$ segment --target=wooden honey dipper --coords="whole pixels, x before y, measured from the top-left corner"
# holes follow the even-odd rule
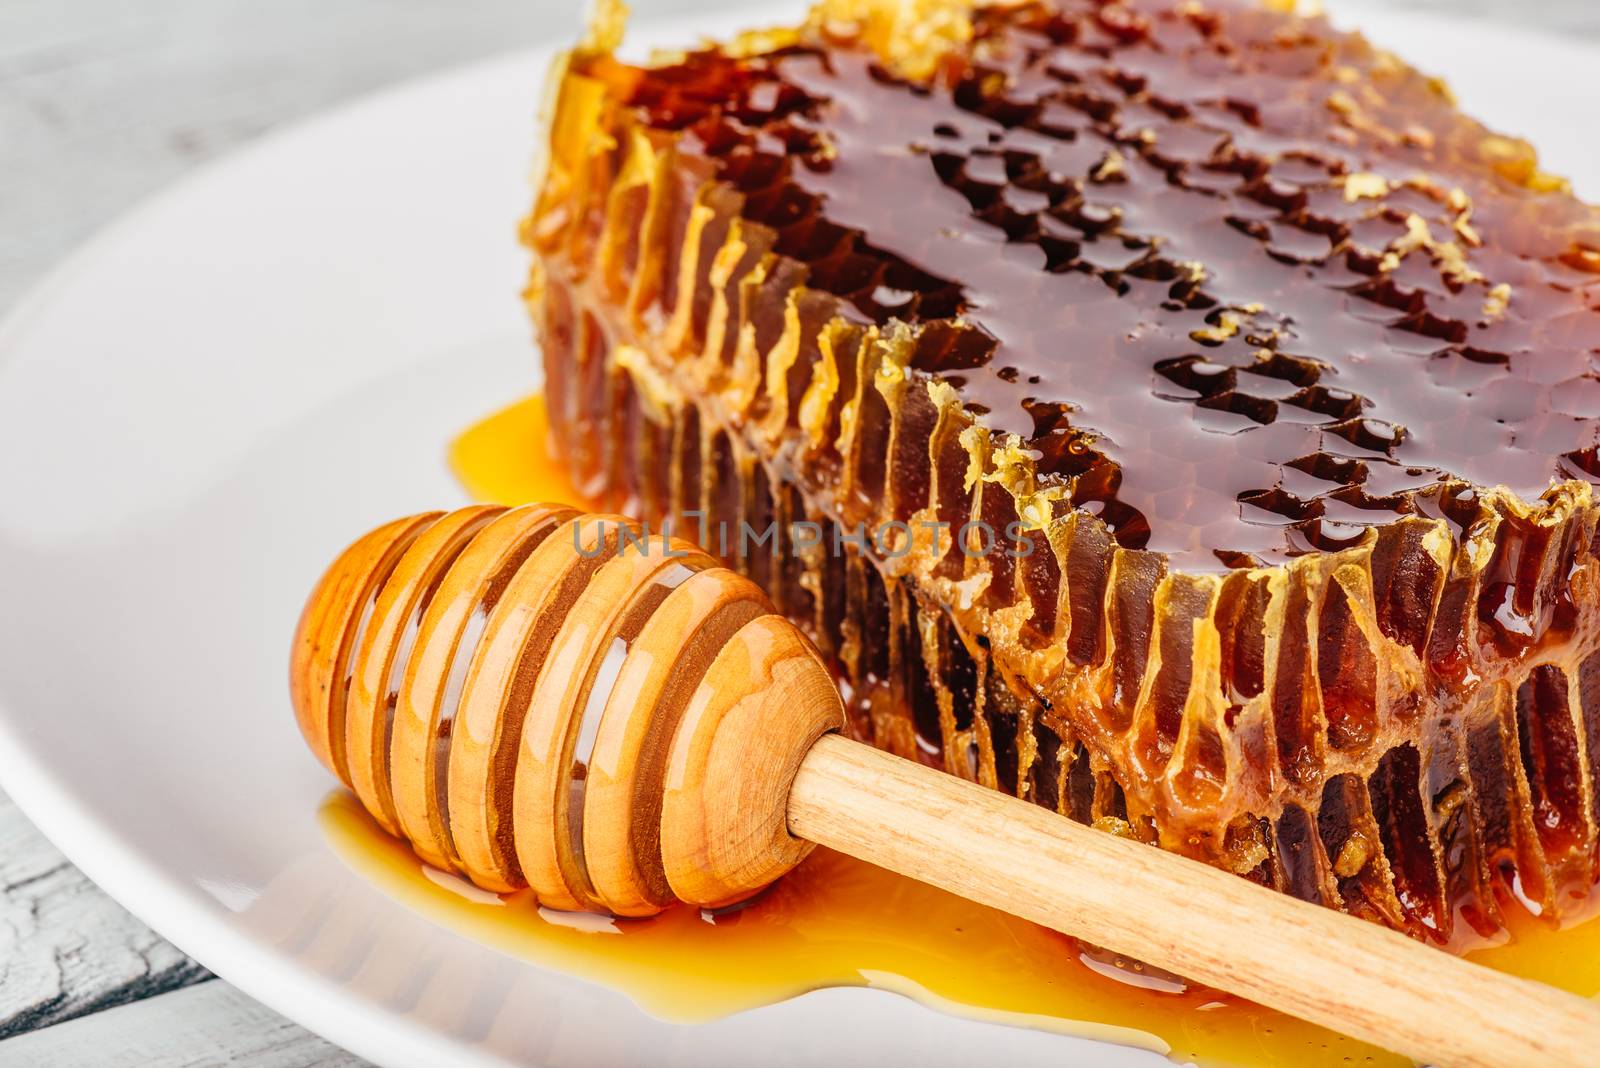
[[[1580,1065],[1600,1058],[1600,1005],[1539,983],[1500,974],[1367,923],[1149,846],[1090,829],[1031,804],[841,737],[844,711],[831,675],[806,637],[775,610],[759,588],[686,542],[646,536],[632,520],[551,505],[478,506],[401,518],[364,535],[333,563],[309,598],[293,643],[290,692],[308,744],[386,830],[407,839],[422,858],[496,892],[530,887],[547,907],[646,917],[677,901],[714,908],[745,899],[788,872],[818,843],[1264,1005],[1441,1066]]]

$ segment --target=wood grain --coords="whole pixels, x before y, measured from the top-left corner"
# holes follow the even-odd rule
[[[1584,1064],[1600,1043],[1600,1005],[1545,985],[1491,971],[1381,927],[1280,893],[1224,871],[1080,824],[1011,796],[829,733],[845,726],[834,678],[812,644],[754,585],[685,543],[647,537],[619,515],[575,515],[560,506],[531,504],[508,510],[479,505],[386,523],[353,543],[314,586],[293,645],[290,692],[305,740],[338,773],[346,666],[375,659],[401,670],[389,767],[401,830],[419,857],[439,868],[515,884],[516,872],[460,864],[452,828],[470,815],[482,829],[509,822],[521,877],[545,908],[603,912],[608,901],[586,863],[589,838],[630,852],[639,820],[658,818],[660,871],[673,897],[703,909],[746,899],[786,874],[818,843],[1202,983],[1429,1063],[1484,1068]],[[587,771],[601,738],[666,749],[663,762],[602,753],[614,796],[590,813]],[[391,580],[406,591],[421,581],[433,595],[408,613],[418,620],[415,645],[383,624]],[[685,623],[743,605],[756,614],[709,649]],[[622,877],[621,895],[642,914],[652,910],[641,857],[605,869]],[[510,808],[487,820],[484,784],[500,775],[510,784]],[[495,771],[494,751],[509,722],[520,724],[514,766]],[[477,766],[474,789],[447,797],[444,768]],[[391,653],[367,646],[379,638],[401,646]]]
[[[789,872],[812,850],[814,841],[791,835],[785,817],[791,782],[813,743],[826,732],[844,728],[845,712],[833,678],[811,642],[787,618],[766,614],[743,626],[718,653],[687,705],[668,754],[662,794],[660,853],[668,883],[679,899],[706,907],[718,907],[745,899]],[[740,583],[730,581],[730,596],[739,596]]]
[[[184,956],[103,894],[41,837],[11,801],[0,794],[0,1039],[208,979],[210,974]]]
[[[255,1068],[359,1068],[367,1063],[308,1032],[220,981],[210,981],[30,1033],[0,1044],[0,1068],[195,1068],[225,1064],[248,1064]]]
[[[983,787],[836,736],[820,738],[802,763],[789,798],[788,822],[794,834],[1190,978],[1444,1068],[1541,1068],[1592,1065],[1600,1043],[1600,1006],[1552,987],[1492,971],[1378,926],[1277,893],[1231,874],[1087,827]]]
[[[578,23],[573,0],[342,0],[334,5],[315,0],[0,0],[0,140],[5,162],[0,187],[0,315],[71,248],[149,193],[283,123],[374,88],[445,65],[532,43],[543,34],[568,34]],[[206,973],[156,937],[67,864],[7,800],[0,796],[0,1037],[205,979]],[[0,1042],[0,1064],[118,1063],[300,1065],[357,1063],[258,1006],[252,1012],[198,1014],[178,1054],[178,1031],[138,1023],[172,1017],[119,1010],[117,1028],[103,1032],[90,1021],[51,1030],[52,1045]],[[1591,0],[1408,0],[1395,6],[1506,17],[1520,24],[1600,37],[1600,7]],[[696,0],[635,0],[641,15],[706,6]],[[143,1051],[143,1059],[106,1061],[124,1046]],[[253,1042],[259,1032],[283,1039],[271,1052]],[[222,984],[208,983],[204,1000],[221,999]],[[150,1036],[170,1038],[170,1044],[151,1050]]]
[[[843,726],[844,707],[817,650],[755,585],[684,541],[650,536],[621,515],[578,515],[559,505],[529,504],[510,509],[482,505],[400,518],[359,537],[335,559],[310,594],[291,645],[289,691],[297,722],[314,755],[356,792],[380,824],[391,814],[382,790],[360,780],[369,772],[388,781],[395,826],[423,861],[495,891],[529,888],[548,909],[605,912],[615,899],[635,916],[655,911],[673,895],[699,907],[720,907],[748,897],[791,869],[812,848],[785,828],[787,789],[800,760],[820,733]],[[598,751],[604,766],[591,812],[588,766]],[[587,842],[601,846],[601,880],[588,867]],[[639,834],[641,821],[660,824],[659,838]]]
[[[626,658],[602,710],[586,778],[583,835],[587,869],[598,895],[617,915],[650,916],[675,900],[661,856],[661,804],[669,749],[687,708],[715,657],[743,626],[773,609],[765,595],[754,584],[717,569],[691,576],[657,608],[649,627],[634,640],[637,655]],[[645,717],[626,714],[644,699],[653,701],[653,715]]]
[[[0,192],[0,311],[7,309],[36,275],[134,202],[206,162],[290,120],[414,74],[535,42],[545,33],[572,35],[582,8],[568,0],[421,0],[417,2],[290,0],[154,0],[133,4],[110,0],[0,0],[0,143],[5,163]]]

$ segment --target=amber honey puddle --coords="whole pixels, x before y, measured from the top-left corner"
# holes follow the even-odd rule
[[[527,893],[496,896],[420,864],[408,847],[379,830],[354,799],[341,793],[325,804],[321,820],[333,844],[351,865],[398,899],[453,930],[528,960],[620,990],[653,1016],[680,1022],[703,1022],[829,986],[871,986],[903,993],[940,1010],[993,1021],[1099,1038],[1148,1048],[1203,1065],[1282,1066],[1409,1063],[1399,1057],[1242,1001],[1182,983],[1081,946],[1056,933],[822,849],[750,905],[715,916],[680,907],[650,920],[614,920],[541,911]],[[475,499],[510,502],[577,499],[559,467],[547,457],[543,403],[532,397],[486,419],[452,443],[451,467]],[[1479,963],[1592,997],[1600,993],[1600,923],[1590,922],[1559,933],[1525,918],[1508,944],[1470,954]]]

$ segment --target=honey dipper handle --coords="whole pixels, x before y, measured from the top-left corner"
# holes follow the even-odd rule
[[[1592,1064],[1600,1045],[1600,1006],[1552,987],[1496,972],[1411,940],[1396,932],[1289,897],[1220,870],[1077,824],[1036,806],[835,735],[826,735],[813,746],[799,767],[788,801],[788,826],[795,835],[1295,1016],[1445,1068]]]

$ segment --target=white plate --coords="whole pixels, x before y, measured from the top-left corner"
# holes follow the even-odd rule
[[[303,595],[332,552],[375,521],[460,498],[442,463],[451,432],[536,385],[535,360],[516,295],[525,269],[511,230],[525,203],[533,115],[548,51],[505,57],[387,93],[281,134],[201,173],[111,230],[49,280],[0,333],[0,778],[8,792],[79,867],[178,946],[245,991],[363,1056],[390,1064],[964,1064],[1161,1063],[1148,1053],[947,1017],[880,990],[831,989],[706,1025],[684,1028],[649,1018],[619,993],[509,958],[412,914],[351,872],[329,849],[314,816],[331,784],[295,732],[284,691],[287,641]],[[1584,133],[1592,127],[1594,51],[1509,28],[1374,12],[1361,18],[1375,38],[1450,79],[1469,110],[1545,145],[1548,166],[1600,191],[1600,145]],[[731,24],[726,18],[638,36],[674,44]],[[769,8],[739,23],[773,21]]]

